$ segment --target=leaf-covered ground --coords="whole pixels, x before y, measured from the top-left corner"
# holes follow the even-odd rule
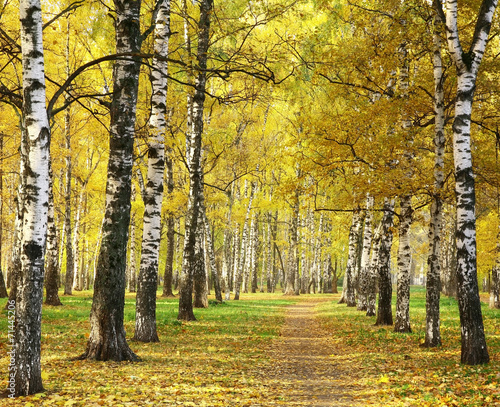
[[[411,307],[412,334],[393,333],[391,327],[374,327],[375,317],[366,317],[363,313],[339,304],[330,303],[322,304],[318,309],[322,325],[333,333],[338,353],[332,355],[332,362],[342,362],[346,368],[353,370],[352,383],[364,389],[358,395],[365,405],[396,406],[500,406],[500,310],[491,310],[483,303],[483,316],[490,358],[490,364],[481,366],[468,366],[460,364],[460,333],[457,300],[445,296],[441,301],[441,331],[443,344],[440,348],[432,349],[421,348],[425,335],[425,292],[423,288],[413,288]],[[488,298],[483,296],[484,302]]]
[[[339,368],[332,391],[332,402],[341,390],[348,395],[349,405],[448,406],[500,406],[499,374],[500,322],[499,311],[483,309],[491,362],[488,366],[472,367],[459,365],[460,341],[456,301],[444,298],[442,302],[442,325],[443,347],[430,350],[418,347],[424,336],[425,293],[421,288],[412,292],[412,335],[394,334],[390,328],[373,327],[374,319],[338,303],[338,295],[284,297],[281,293],[244,295],[240,301],[232,301],[195,311],[199,321],[188,323],[177,322],[177,299],[158,299],[158,318],[160,343],[150,344],[130,342],[132,348],[143,360],[137,363],[110,363],[70,360],[84,351],[89,330],[88,317],[91,305],[91,293],[83,292],[71,297],[62,297],[64,307],[43,307],[42,365],[45,393],[1,402],[13,406],[73,405],[78,406],[227,406],[328,405],[328,396],[322,393],[319,401],[313,385],[294,386],[286,372],[279,373],[279,368],[290,349],[275,350],[284,342],[280,334],[286,335],[285,317],[288,305],[305,301],[318,302],[309,308],[326,341],[331,364]],[[0,319],[2,338],[0,345],[0,386],[5,389],[7,385],[8,362],[6,352],[7,317],[4,312]],[[128,338],[133,337],[134,321],[134,297],[127,294],[125,320]],[[298,351],[308,354],[307,345],[302,344]],[[306,380],[312,373],[302,372]],[[7,300],[0,300],[2,309]]]

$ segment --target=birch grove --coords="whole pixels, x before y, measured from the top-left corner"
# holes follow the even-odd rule
[[[166,324],[156,318],[157,302],[175,302],[177,324],[197,320],[197,310],[237,299],[243,307],[246,300],[271,295],[317,295],[361,311],[366,324],[410,335],[412,328],[415,284],[425,288],[426,310],[423,347],[438,348],[450,341],[439,310],[444,296],[457,297],[461,331],[461,362],[470,366],[490,362],[482,306],[488,293],[490,308],[500,308],[500,145],[497,95],[500,90],[500,72],[497,68],[497,0],[482,0],[470,5],[452,0],[419,2],[373,1],[326,4],[310,1],[247,2],[114,0],[100,3],[25,0],[3,2],[0,12],[0,296],[16,306],[15,396],[43,391],[40,361],[42,306],[64,306],[91,296],[90,330],[75,358],[108,361],[140,361],[127,341],[158,342]],[[131,322],[135,327],[132,336],[125,326]],[[127,313],[129,302],[136,312]]]

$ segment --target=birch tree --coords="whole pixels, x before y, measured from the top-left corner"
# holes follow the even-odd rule
[[[444,130],[445,122],[443,77],[442,43],[441,36],[444,23],[444,16],[438,2],[434,2],[433,43],[433,63],[435,120],[434,131],[434,180],[432,202],[430,210],[430,219],[428,236],[429,240],[429,247],[428,266],[426,284],[426,332],[423,347],[435,347],[441,345],[440,324],[440,312],[441,272],[440,268],[443,201],[442,195],[444,183],[444,160],[445,138]]]
[[[90,333],[86,350],[79,359],[86,359],[124,361],[134,361],[139,359],[127,344],[123,321],[124,315],[126,256],[131,207],[131,189],[133,158],[133,148],[140,65],[140,60],[135,57],[117,59],[113,68],[113,95],[110,110],[110,131],[109,154],[106,194],[105,213],[102,229],[102,239],[97,264],[93,300],[90,318]],[[138,54],[140,50],[141,37],[139,20],[141,0],[114,0],[115,14],[114,18],[116,45],[116,52],[123,54]]]
[[[455,178],[457,229],[456,235],[458,299],[461,325],[462,346],[461,353],[461,363],[475,365],[489,362],[489,355],[487,349],[481,310],[477,277],[475,195],[475,187],[472,163],[470,134],[472,106],[474,93],[478,72],[486,47],[493,17],[497,6],[497,0],[483,0],[476,21],[475,30],[469,50],[464,52],[458,27],[458,4],[456,0],[446,0],[446,24],[448,49],[456,69],[457,77],[457,82],[455,112],[453,123],[453,147]]]
[[[411,195],[405,195],[400,198],[399,236],[398,255],[397,263],[398,267],[397,294],[396,313],[396,317],[394,329],[395,332],[407,333],[411,331],[410,317],[409,313],[410,309],[410,276],[411,268],[410,228],[412,221],[412,215],[413,211],[411,205]]]
[[[165,158],[164,147],[166,124],[167,73],[168,69],[166,58],[168,54],[168,42],[170,31],[170,0],[163,0],[157,7],[157,13],[155,25],[154,53],[151,76],[152,87],[151,108],[151,116],[149,121],[148,168],[144,202],[145,206],[142,245],[140,267],[136,300],[136,318],[134,339],[143,342],[155,342],[159,341],[156,328],[156,296],[159,262],[159,251],[161,236],[161,211],[163,196],[163,178],[165,167]]]
[[[58,293],[58,273],[59,267],[58,254],[58,243],[57,228],[55,220],[54,209],[53,187],[52,182],[52,176],[50,176],[49,199],[47,232],[46,255],[45,265],[46,269],[45,278],[45,285],[46,295],[45,304],[54,306],[58,306],[62,305]],[[51,169],[49,166],[49,171],[51,174]]]
[[[245,217],[242,234],[239,254],[238,259],[238,263],[235,267],[234,286],[234,300],[239,300],[241,284],[242,282],[243,267],[244,267],[246,256],[246,248],[249,243],[249,221],[252,204],[254,196],[254,192],[255,188],[254,183],[252,183],[251,191]],[[235,236],[239,236],[239,230],[237,230]],[[235,245],[236,248],[239,245]]]
[[[394,213],[394,200],[390,200],[386,198],[384,204],[384,213],[382,221],[380,245],[378,249],[379,292],[379,298],[377,312],[377,317],[375,325],[393,325],[392,309],[391,305],[392,301],[391,260],[391,251],[393,236],[392,232]]]
[[[167,252],[165,264],[163,290],[162,297],[173,297],[174,295],[172,290],[173,278],[173,269],[175,250],[175,221],[174,214],[168,210],[166,224],[167,222]],[[172,196],[174,188],[173,162],[169,151],[166,156],[167,188],[168,196]]]
[[[379,263],[379,251],[381,240],[381,231],[382,223],[379,223],[379,226],[377,227],[373,237],[373,246],[369,269],[369,277],[367,289],[367,316],[376,316],[376,287],[377,279],[379,272],[378,267]]]
[[[201,166],[203,123],[203,116],[205,97],[207,57],[210,35],[210,21],[213,5],[213,0],[203,0],[199,3],[200,13],[198,26],[199,32],[198,47],[196,59],[199,70],[196,75],[195,82],[195,89],[192,102],[192,127],[188,132],[189,159],[188,163],[190,184],[186,219],[184,253],[179,290],[179,307],[178,320],[196,320],[192,307],[193,274],[196,264],[196,245],[198,230],[202,230],[203,184],[203,174]]]
[[[358,281],[358,293],[357,310],[366,311],[367,309],[367,294],[370,275],[369,271],[370,259],[370,255],[372,243],[372,217],[373,197],[371,196],[367,196],[366,211],[363,239],[363,243],[361,256],[360,271]]]
[[[22,66],[23,66],[23,111],[25,130],[27,138],[27,160],[24,169],[25,189],[26,199],[24,199],[21,253],[21,272],[19,278],[15,305],[16,319],[15,335],[14,377],[15,381],[14,396],[22,396],[36,393],[43,390],[40,359],[41,347],[41,320],[43,296],[44,258],[47,228],[49,189],[49,153],[50,129],[45,102],[46,101],[43,40],[42,35],[42,12],[39,0],[20,0],[20,7]]]
[[[341,299],[339,302],[345,302],[349,308],[356,306],[355,285],[355,273],[357,258],[357,245],[362,225],[362,218],[361,211],[358,209],[353,212],[352,222],[349,235],[348,257],[344,279],[346,280],[345,289],[343,289]]]

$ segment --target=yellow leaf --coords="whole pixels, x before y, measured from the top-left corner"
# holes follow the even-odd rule
[[[378,381],[378,383],[389,383],[389,379],[387,375],[382,375]]]
[[[48,380],[49,378],[49,376],[47,372],[42,372],[41,375],[42,380]]]

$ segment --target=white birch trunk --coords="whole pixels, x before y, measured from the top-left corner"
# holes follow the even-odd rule
[[[233,251],[233,257],[232,280],[232,286],[234,291],[236,288],[236,279],[239,274],[238,270],[239,268],[241,248],[240,226],[238,222],[235,227],[235,230],[233,234],[233,245],[232,243]]]
[[[213,9],[213,0],[203,0],[199,2],[200,14],[198,25],[198,46],[196,59],[199,70],[195,78],[193,99],[191,104],[192,112],[187,116],[192,118],[192,123],[187,132],[187,152],[190,180],[184,249],[183,265],[180,278],[179,293],[179,307],[178,320],[196,320],[192,309],[193,273],[197,266],[203,259],[202,253],[197,253],[197,247],[201,249],[201,241],[197,241],[202,231],[202,207],[204,203],[203,190],[203,175],[201,157],[202,153],[203,117],[205,97],[207,60],[210,36],[210,21]]]
[[[73,259],[74,263],[73,272],[73,284],[72,289],[76,291],[82,291],[81,280],[80,255],[80,249],[79,245],[80,239],[80,227],[81,219],[83,191],[78,202],[77,212],[75,220],[75,224],[73,230],[73,241],[72,245],[73,251]]]
[[[233,194],[231,190],[228,194],[229,206],[225,225],[224,229],[223,248],[223,254],[222,275],[221,282],[222,286],[221,289],[224,293],[225,300],[230,300],[230,283],[232,264],[231,248],[231,244],[233,239],[232,232],[230,228],[232,215],[233,199]]]
[[[359,278],[358,279],[358,293],[357,310],[363,311],[367,311],[367,294],[369,282],[369,277],[370,255],[372,243],[372,217],[373,197],[368,195],[366,205],[366,212],[363,237],[363,243],[361,257]]]
[[[239,260],[236,271],[235,276],[235,293],[234,300],[239,300],[241,284],[242,283],[243,269],[246,262],[246,252],[248,244],[249,236],[249,223],[250,213],[254,196],[254,192],[255,188],[252,182],[252,186],[246,213],[241,240],[241,247],[239,256]]]
[[[212,276],[214,285],[215,294],[217,301],[222,302],[222,294],[220,282],[219,273],[217,269],[215,254],[214,245],[212,237],[210,225],[204,209],[204,216],[203,218],[205,231],[206,247],[207,252],[209,261],[208,263],[212,272]]]
[[[255,228],[255,214],[252,214],[249,229],[249,235],[248,239],[245,243],[246,247],[245,254],[245,261],[244,265],[243,272],[242,293],[249,293],[249,285],[251,284],[250,280],[251,276],[251,271],[253,268],[253,262],[254,258],[253,251],[253,243]]]
[[[444,21],[439,9],[434,8],[433,49],[434,100],[435,117],[434,134],[434,178],[433,199],[430,210],[430,220],[428,236],[429,244],[428,266],[426,284],[426,330],[424,347],[436,347],[441,345],[440,324],[440,311],[441,271],[440,263],[441,251],[442,220],[443,202],[444,170],[445,134],[444,135],[445,118],[443,77],[442,42],[441,38],[443,30]]]
[[[21,41],[23,76],[23,92],[24,98],[23,109],[25,128],[27,139],[27,160],[23,177],[26,181],[21,251],[21,270],[15,303],[15,314],[16,322],[14,338],[14,371],[10,372],[15,378],[14,396],[22,396],[43,391],[40,360],[41,344],[41,323],[43,295],[44,267],[44,254],[46,241],[49,191],[49,151],[50,129],[45,104],[44,55],[42,33],[42,17],[40,0],[20,0]]]
[[[257,292],[259,257],[259,249],[260,245],[259,240],[259,223],[260,213],[257,213],[254,217],[254,226],[252,242],[252,258],[251,277],[252,275],[251,282],[251,293],[256,293]]]
[[[53,192],[52,175],[52,167],[49,168],[50,176],[49,198],[48,217],[48,225],[46,251],[45,262],[45,283],[46,295],[45,304],[54,306],[58,306],[62,305],[58,293],[58,288],[59,254],[57,230],[57,226],[55,221]]]
[[[372,242],[373,247],[372,252],[369,268],[369,277],[367,291],[367,316],[376,316],[376,286],[377,280],[379,273],[378,265],[379,255],[379,250],[381,242],[381,229],[382,223],[380,223],[373,237]]]
[[[356,306],[355,289],[355,273],[357,258],[357,246],[362,223],[361,211],[359,209],[354,211],[349,236],[348,257],[344,279],[346,280],[345,284],[346,286],[342,293],[341,302],[344,300],[348,307],[352,307]]]
[[[448,49],[457,71],[457,90],[453,128],[453,143],[457,222],[456,244],[457,250],[457,272],[458,294],[462,339],[461,362],[472,365],[486,363],[490,360],[487,349],[481,310],[477,277],[475,206],[475,185],[472,164],[470,132],[473,96],[478,72],[487,43],[492,21],[497,5],[497,0],[483,0],[478,16],[471,46],[468,52],[464,52],[460,40],[458,26],[458,5],[456,0],[446,0],[446,20]]]
[[[154,34],[154,54],[151,75],[152,94],[151,99],[151,114],[148,125],[149,134],[148,145],[148,167],[144,198],[144,207],[143,230],[140,265],[136,301],[136,317],[134,339],[143,342],[159,342],[156,326],[156,295],[159,270],[159,252],[161,237],[161,214],[163,195],[163,178],[165,170],[165,153],[164,148],[167,114],[166,106],[168,65],[165,59],[168,55],[168,44],[170,32],[170,0],[163,0],[158,3]]]
[[[410,284],[411,262],[410,231],[413,211],[411,205],[411,195],[405,195],[400,198],[400,212],[399,235],[398,258],[397,262],[398,266],[396,315],[394,331],[402,333],[411,333],[410,315],[409,313],[410,307]]]

